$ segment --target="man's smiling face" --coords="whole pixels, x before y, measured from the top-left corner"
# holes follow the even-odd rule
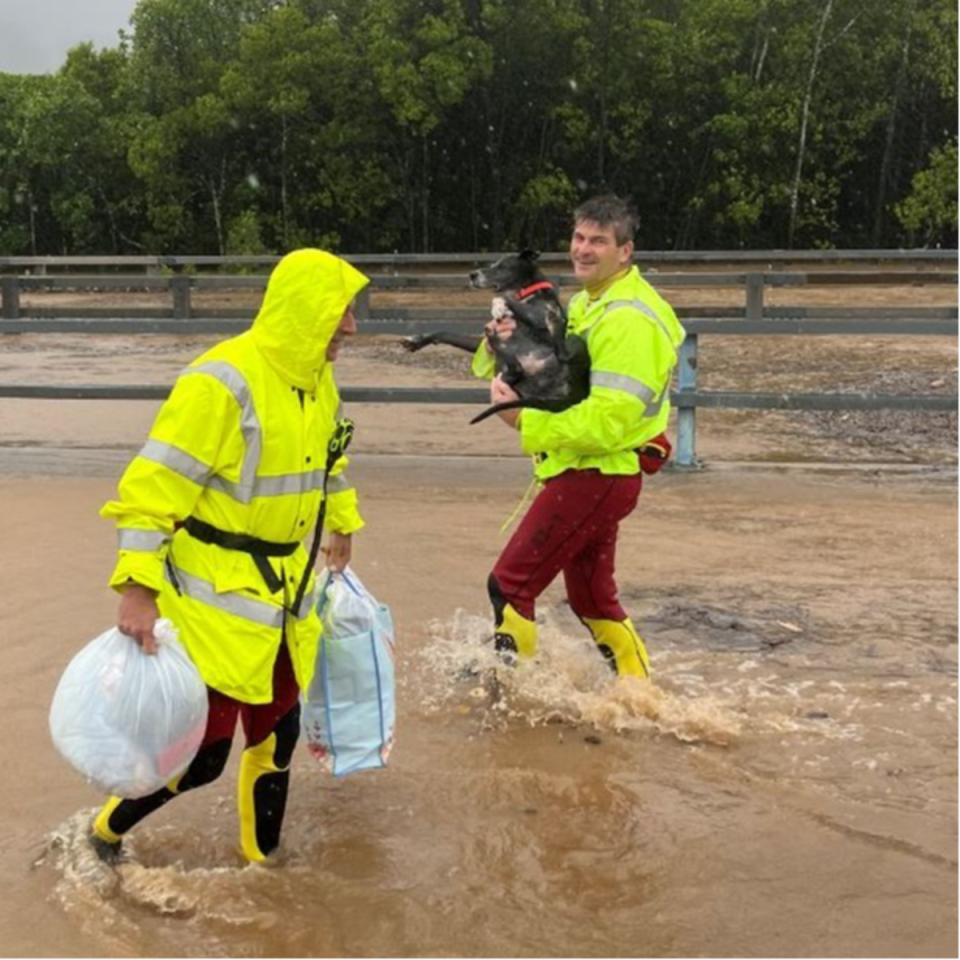
[[[625,268],[631,262],[634,246],[633,242],[618,243],[614,227],[605,227],[588,219],[576,222],[570,244],[570,255],[576,277],[583,286],[599,286]]]

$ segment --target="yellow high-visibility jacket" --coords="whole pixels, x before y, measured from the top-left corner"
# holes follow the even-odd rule
[[[326,350],[348,306],[369,280],[343,260],[324,251],[306,249],[285,256],[271,275],[261,308],[250,330],[213,347],[185,369],[159,412],[147,442],[119,481],[119,499],[104,505],[100,514],[117,522],[120,557],[109,583],[118,591],[133,581],[157,591],[161,615],[170,618],[207,685],[249,704],[271,702],[273,665],[285,633],[298,684],[305,690],[312,678],[321,628],[313,606],[314,583],[310,583],[299,610],[289,611],[308,559],[301,541],[314,530],[322,496],[327,447],[341,404]],[[225,531],[276,543],[301,543],[292,555],[269,560],[285,586],[272,594],[250,554],[201,542],[180,526],[190,516]],[[343,473],[348,458],[340,457],[328,478],[327,530],[347,535],[363,527],[355,494]]]
[[[584,338],[590,357],[590,393],[586,400],[558,414],[529,408],[523,410],[519,424],[523,450],[535,458],[537,479],[543,481],[570,469],[596,469],[607,475],[634,475],[640,471],[635,449],[666,429],[670,410],[669,385],[685,333],[670,306],[633,266],[593,302],[583,290],[572,297],[568,310],[568,332]],[[475,355],[473,370],[479,376],[491,375],[493,362],[483,343]]]

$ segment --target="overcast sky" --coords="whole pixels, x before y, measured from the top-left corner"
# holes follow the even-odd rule
[[[48,73],[61,66],[69,49],[79,43],[89,41],[99,48],[116,46],[119,40],[117,31],[126,27],[137,0],[0,0],[0,72],[15,73]]]

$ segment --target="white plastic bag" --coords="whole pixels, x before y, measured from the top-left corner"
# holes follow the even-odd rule
[[[204,735],[208,709],[207,690],[202,678],[177,638],[177,632],[168,619],[156,620],[154,635],[159,643],[156,655],[146,655],[136,642],[113,627],[83,648],[67,666],[54,695],[49,719],[52,738],[59,753],[90,782],[105,793],[133,799],[152,793],[183,772],[194,758]]]
[[[389,609],[375,600],[352,571],[348,568],[342,573],[327,572],[321,584],[317,609],[323,625],[315,673],[302,705],[302,724],[309,751],[329,770],[338,776],[367,769],[385,767],[392,746],[395,724],[394,630]]]

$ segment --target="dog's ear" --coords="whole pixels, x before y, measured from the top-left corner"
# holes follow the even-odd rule
[[[540,255],[539,251],[536,251],[529,248],[522,249],[518,255],[520,259],[525,260],[532,263],[538,260]]]

